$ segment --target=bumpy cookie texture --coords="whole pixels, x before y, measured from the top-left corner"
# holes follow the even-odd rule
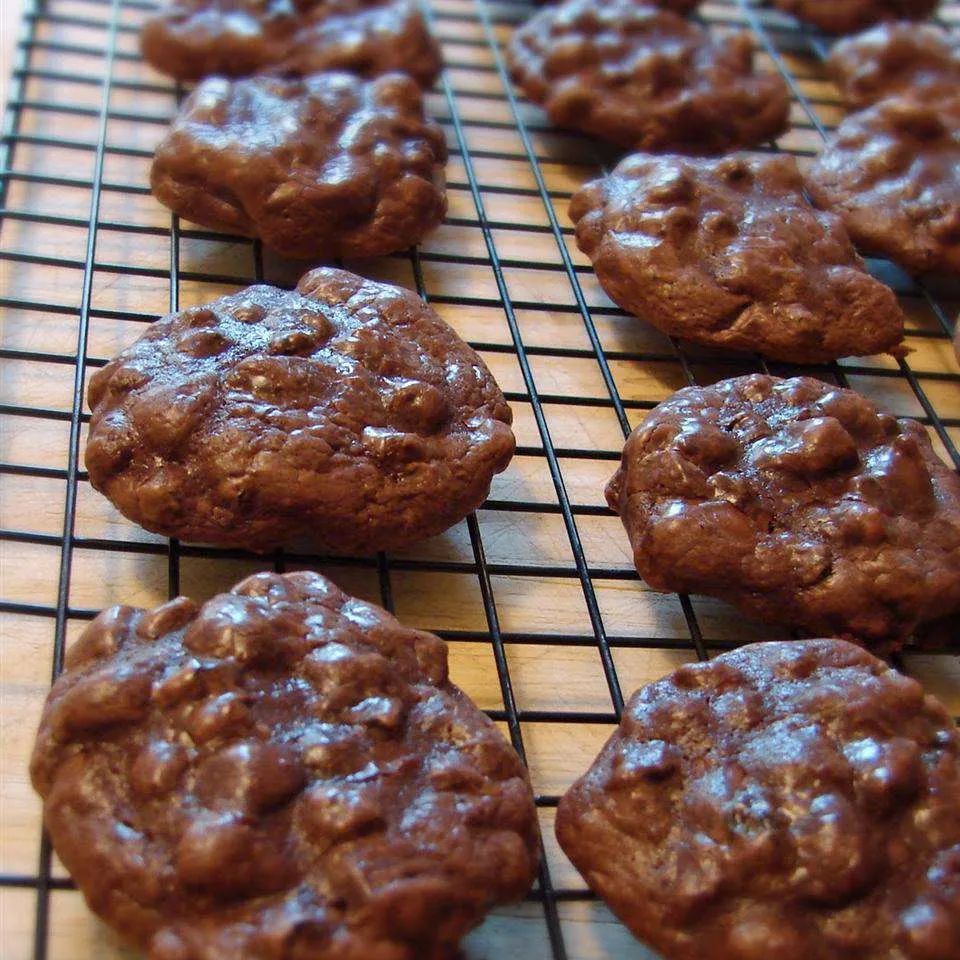
[[[829,33],[844,34],[855,32],[880,21],[899,19],[921,20],[932,14],[939,4],[939,0],[774,0],[774,6]]]
[[[868,275],[839,218],[814,209],[803,194],[803,181],[793,157],[733,155],[716,160],[639,154],[624,159],[609,176],[586,185],[572,200],[570,210],[579,246],[591,259],[602,287],[617,304],[670,334],[705,344],[756,352],[775,359],[810,362],[892,350],[902,339],[904,317],[891,290]]]
[[[938,26],[901,21],[879,25],[860,35],[841,41],[834,46],[828,60],[828,67],[847,105],[853,108],[862,108],[890,95],[911,93],[925,100],[935,97],[955,95],[960,87],[960,42]]]
[[[120,606],[100,613],[68,653],[67,669],[52,688],[42,718],[30,769],[54,846],[92,909],[155,960],[304,960],[440,960],[494,904],[520,899],[531,885],[538,858],[536,818],[530,786],[518,756],[471,701],[448,681],[446,646],[432,634],[406,629],[386,611],[346,595],[318,573],[257,574],[200,607],[182,596],[152,611]]]
[[[481,504],[494,474],[505,468],[514,450],[510,408],[489,371],[474,351],[414,293],[324,267],[306,274],[294,292],[260,285],[156,321],[142,337],[92,377],[87,395],[92,414],[85,460],[91,483],[126,515],[148,529],[171,536],[262,551],[297,538],[337,552],[394,549],[440,532]]]
[[[900,645],[918,624],[960,611],[960,478],[936,456],[923,428],[914,421],[893,419],[854,392],[807,377],[787,379],[754,375],[681,390],[652,410],[626,442],[620,467],[606,489],[608,503],[625,523],[639,573],[655,590],[709,594],[730,601],[757,619],[793,626],[814,635],[848,637],[884,650]]]
[[[590,884],[636,934],[671,960],[895,960],[957,960],[960,941],[960,740],[947,710],[916,683],[855,646],[836,639],[754,644],[703,664],[689,665],[635,693],[618,728],[589,771],[560,801],[556,828],[561,845]]]
[[[394,71],[406,72],[427,88],[434,82],[442,66],[439,48],[414,0],[175,0],[165,11],[147,21],[141,34],[141,49],[148,62],[161,72],[181,80],[198,80],[211,75],[242,76],[268,69],[301,76],[320,71],[344,69],[368,77]]]
[[[539,12],[513,34],[507,53],[511,74],[530,100],[543,106],[556,125],[593,134],[627,148],[655,150],[670,149],[693,153],[716,153],[770,139],[786,129],[789,107],[788,89],[780,76],[753,73],[753,44],[747,32],[734,32],[712,41],[704,29],[668,10],[631,0],[570,0]]]
[[[960,96],[931,100],[894,96],[846,118],[811,169],[808,181],[814,203],[841,214],[852,238],[864,253],[887,257],[914,273],[960,270]]]
[[[188,99],[157,149],[150,176],[154,196],[181,216],[208,227],[261,237],[266,245],[287,256],[317,260],[385,255],[411,246],[442,221],[446,211],[444,171],[447,149],[442,128],[425,117],[420,89],[408,76],[392,73],[368,82],[347,73],[319,73],[301,80],[262,76],[233,80],[217,77],[204,81]]]

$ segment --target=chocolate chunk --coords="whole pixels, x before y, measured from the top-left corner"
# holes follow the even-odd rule
[[[904,317],[891,290],[867,274],[839,218],[814,209],[804,195],[802,178],[793,157],[735,154],[717,160],[637,154],[624,159],[609,176],[586,185],[571,201],[570,216],[576,225],[578,246],[590,257],[604,291],[624,309],[647,320],[666,333],[705,344],[756,352],[771,358],[799,362],[824,361],[844,356],[877,353],[895,349],[902,339]]]
[[[714,41],[701,27],[668,10],[633,0],[568,0],[540,11],[513,34],[507,53],[511,75],[531,101],[544,106],[553,124],[601,137],[626,148],[704,153],[718,153],[774,138],[786,129],[789,109],[788,87],[778,75],[752,72],[753,43],[746,31],[732,32]]]
[[[790,379],[753,375],[681,390],[652,410],[626,442],[620,468],[607,486],[607,502],[623,519],[639,573],[655,590],[702,593],[725,599],[758,619],[788,625],[815,635],[843,636],[883,650],[899,647],[918,625],[960,611],[960,478],[936,456],[923,428],[915,421],[890,417],[854,392],[804,377]]]
[[[198,80],[212,75],[245,76],[268,68],[299,76],[326,70],[346,70],[369,78],[396,70],[408,74],[424,87],[431,86],[442,68],[440,50],[414,0],[174,0],[164,11],[147,21],[141,33],[141,49],[146,60],[159,71],[180,80]]]
[[[533,796],[521,761],[493,725],[447,677],[446,647],[436,636],[405,628],[386,611],[348,596],[318,573],[257,574],[200,607],[179,599],[152,612],[123,607],[103,612],[78,641],[82,654],[54,684],[43,714],[31,765],[33,784],[44,799],[44,821],[55,848],[93,911],[154,960],[204,960],[238,956],[270,960],[321,957],[415,960],[451,956],[457,941],[495,905],[520,899],[533,881],[539,848]],[[197,715],[221,713],[228,698],[243,705],[245,720],[199,738],[195,732]],[[118,709],[104,693],[106,677],[126,677],[143,696],[135,710]],[[378,701],[396,703],[397,722],[385,727],[363,706]],[[178,614],[161,629],[141,630],[146,621],[166,618],[172,609]],[[462,775],[437,779],[436,772],[457,768]]]
[[[960,97],[928,100],[904,96],[888,98],[844,119],[809,173],[809,189],[816,205],[840,213],[854,241],[864,253],[887,257],[914,273],[960,270]]]
[[[857,110],[894,94],[912,94],[925,100],[937,97],[955,95],[960,85],[960,41],[936,25],[902,21],[882,24],[859,35],[839,42],[831,50],[828,67],[847,105]]]
[[[396,549],[444,530],[481,504],[487,494],[492,476],[505,468],[514,451],[510,409],[482,359],[412,292],[325,267],[305,275],[294,292],[261,285],[157,320],[140,339],[91,377],[88,399],[92,414],[85,459],[91,483],[131,519],[163,535],[264,551],[298,538],[336,552]]]
[[[809,23],[828,33],[843,34],[855,32],[880,21],[896,19],[921,20],[932,14],[939,4],[939,0],[773,0],[775,6],[801,20]]]
[[[151,185],[156,198],[181,216],[211,228],[261,237],[266,245],[289,257],[318,260],[385,255],[411,246],[442,221],[446,211],[443,165],[448,154],[442,128],[425,117],[420,90],[409,77],[392,73],[368,82],[346,73],[320,73],[301,80],[264,76],[233,80],[217,77],[204,80],[187,100],[164,140],[158,146],[151,173]]]
[[[628,703],[621,723],[590,769],[560,801],[556,830],[562,847],[593,888],[635,934],[669,960],[837,960],[851,956],[861,960],[957,960],[960,925],[960,737],[945,708],[918,685],[859,648],[838,639],[754,644],[681,670],[638,691]],[[624,778],[621,771],[635,765],[634,757],[669,753],[673,760],[668,772]]]

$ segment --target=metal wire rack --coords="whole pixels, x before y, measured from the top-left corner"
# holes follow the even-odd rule
[[[518,454],[482,509],[445,536],[405,553],[369,558],[282,554],[267,558],[161,540],[125,521],[90,490],[82,464],[85,378],[158,315],[258,280],[292,285],[298,272],[251,243],[183,225],[152,200],[147,185],[148,161],[183,92],[146,69],[136,52],[137,31],[153,0],[34,0],[24,19],[0,146],[0,358],[4,371],[0,387],[0,713],[4,736],[0,911],[5,957],[59,960],[120,956],[123,950],[88,914],[44,837],[25,771],[36,717],[67,643],[99,609],[116,601],[151,605],[182,591],[202,598],[263,566],[322,569],[350,592],[381,602],[411,624],[434,630],[450,641],[453,677],[502,725],[531,768],[547,853],[537,885],[525,904],[498,913],[466,941],[467,957],[526,955],[530,960],[650,957],[588,892],[551,837],[558,794],[586,766],[618,718],[626,694],[688,659],[779,632],[745,621],[717,601],[652,594],[635,576],[619,521],[603,506],[602,491],[625,437],[648,409],[680,386],[769,368],[762,360],[684,346],[623,315],[603,294],[573,242],[565,205],[573,190],[614,161],[614,154],[583,138],[558,132],[511,88],[499,52],[511,29],[534,9],[522,0],[432,0],[430,15],[448,65],[428,104],[449,135],[451,216],[433,238],[406,255],[347,266],[415,288],[481,352],[504,386],[517,416]],[[854,359],[802,371],[856,388],[896,413],[922,420],[943,457],[960,468],[960,373],[950,343],[960,298],[957,284],[918,285],[889,263],[871,262],[872,270],[896,289],[909,316],[909,357]],[[821,67],[828,41],[774,12],[735,0],[709,0],[699,16],[714,31],[745,27],[755,33],[762,67],[784,73],[794,96],[792,130],[765,149],[790,151],[806,162],[843,113]],[[942,650],[904,657],[904,665],[960,710],[960,661]],[[960,2],[940,10],[947,26],[960,24]],[[776,374],[800,369],[770,363]]]

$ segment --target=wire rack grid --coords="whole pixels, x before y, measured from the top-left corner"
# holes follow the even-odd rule
[[[590,893],[552,839],[557,798],[607,738],[630,691],[682,663],[743,642],[783,635],[706,598],[654,594],[638,581],[620,523],[604,506],[602,493],[625,436],[651,407],[681,386],[759,370],[790,374],[801,369],[680,345],[618,310],[602,293],[585,258],[576,250],[565,208],[572,191],[613,164],[615,155],[585,138],[558,132],[512,88],[503,69],[502,46],[512,29],[535,9],[520,0],[433,0],[429,12],[448,65],[428,104],[448,133],[450,216],[438,232],[409,254],[346,266],[416,289],[481,353],[504,387],[515,411],[518,452],[482,509],[442,537],[405,552],[368,558],[279,554],[266,558],[161,540],[128,523],[90,489],[82,464],[85,378],[161,313],[205,301],[258,279],[291,286],[300,271],[251,243],[183,225],[152,200],[147,185],[148,162],[183,92],[145,68],[137,53],[138,27],[156,5],[150,0],[35,0],[24,17],[0,147],[0,607],[0,720],[3,724],[0,863],[0,930],[4,957],[61,960],[119,957],[127,953],[89,914],[41,832],[39,808],[25,770],[39,709],[67,645],[98,609],[118,601],[150,606],[180,592],[203,598],[264,567],[321,569],[348,591],[382,603],[410,623],[449,639],[453,678],[501,725],[531,767],[546,851],[537,886],[524,904],[498,911],[466,941],[469,958],[523,955],[531,960],[650,958]],[[907,359],[858,358],[802,371],[854,388],[898,414],[922,420],[943,458],[960,466],[960,369],[949,345],[960,297],[956,284],[918,285],[889,263],[871,261],[871,270],[895,288],[910,319]],[[747,28],[756,35],[760,68],[784,72],[794,96],[792,129],[765,149],[790,151],[805,165],[843,114],[821,67],[828,42],[787,18],[736,0],[711,0],[699,12],[712,31]],[[960,661],[944,651],[904,656],[902,665],[960,711]],[[960,2],[941,9],[946,26],[960,24]]]

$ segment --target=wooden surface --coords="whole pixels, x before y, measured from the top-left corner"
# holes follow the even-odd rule
[[[521,102],[513,112],[474,0],[433,0],[449,66],[446,72],[516,325],[529,359],[529,382],[524,378],[462,155],[455,152],[449,164],[450,218],[421,248],[423,289],[446,319],[479,348],[512,400],[521,452],[496,483],[472,540],[466,524],[387,562],[387,575],[398,616],[413,625],[457,634],[450,647],[453,677],[480,705],[502,717],[506,708],[475,559],[479,545],[489,566],[490,589],[535,790],[547,802],[540,808],[551,885],[565,894],[556,908],[567,957],[626,960],[648,956],[601,905],[581,896],[584,885],[553,841],[551,801],[584,769],[612,728],[613,707],[596,640],[598,619],[611,646],[617,682],[625,694],[695,656],[688,623],[678,597],[654,594],[632,574],[628,546],[618,519],[604,512],[602,492],[624,438],[537,186],[536,171],[515,123],[524,120],[581,291],[631,422],[686,381],[671,343],[649,327],[614,310],[572,241],[566,211],[568,193],[599,171],[600,152],[584,139],[551,131],[539,111]],[[186,549],[172,559],[165,542],[124,520],[80,478],[74,522],[64,523],[75,368],[87,258],[92,192],[110,6],[101,0],[51,0],[37,30],[19,133],[38,139],[16,144],[6,210],[43,216],[47,222],[8,217],[0,235],[0,297],[25,303],[3,311],[0,345],[6,352],[0,380],[0,461],[19,471],[0,474],[0,593],[6,606],[0,616],[0,880],[0,949],[5,960],[27,960],[44,928],[50,960],[108,960],[125,954],[53,864],[54,888],[39,912],[40,810],[25,773],[34,729],[51,674],[64,533],[73,538],[64,630],[69,643],[96,609],[118,602],[152,605],[166,599],[172,567],[184,592],[203,598],[268,564]],[[170,308],[171,217],[146,191],[150,152],[175,106],[174,90],[136,59],[136,32],[144,5],[119,3],[118,58],[114,65],[91,285],[87,357],[100,363],[141,333],[145,322]],[[960,390],[942,374],[957,374],[957,362],[929,302],[896,270],[875,265],[901,292],[911,325],[909,363],[926,398],[960,444]],[[251,245],[200,238],[183,225],[175,299],[184,307],[235,289],[256,276]],[[468,958],[551,958],[543,905],[534,901],[499,912],[468,939]],[[923,416],[922,402],[888,357],[844,361],[849,384],[899,415]],[[770,33],[824,124],[842,115],[809,45],[790,33]],[[747,622],[717,601],[694,597],[691,606],[708,647],[779,635],[777,630]],[[905,665],[960,713],[960,659],[942,655],[908,656]],[[378,567],[312,560],[347,590],[374,601],[382,598]],[[756,362],[689,349],[690,366],[700,383],[757,369]],[[406,256],[352,265],[362,273],[416,287],[414,264]],[[807,158],[820,148],[819,136],[797,103],[794,127],[778,144]],[[582,580],[558,504],[567,495],[590,576]],[[528,8],[505,3],[488,7],[500,41]],[[724,28],[745,18],[734,3],[707,3],[703,13]],[[289,283],[300,268],[266,257],[266,279]],[[435,91],[429,105],[458,145],[445,94]],[[557,449],[558,490],[543,450],[548,441]],[[952,324],[958,311],[956,292],[940,297]],[[530,384],[542,404],[545,439],[531,402]],[[17,3],[1,0],[5,25]],[[61,179],[55,185],[36,181],[37,174]],[[789,22],[764,14],[771,27]],[[152,85],[134,91],[124,81]]]

